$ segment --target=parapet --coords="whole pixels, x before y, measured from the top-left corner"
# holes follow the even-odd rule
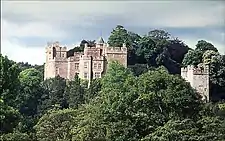
[[[57,51],[63,51],[63,52],[67,51],[67,47],[66,46],[62,47],[59,43],[58,41],[54,42],[47,42],[46,52],[48,50],[52,50],[53,48],[54,46],[56,50]]]
[[[83,55],[79,58],[82,60],[91,60],[93,58],[90,56]]]
[[[103,56],[102,56],[93,56],[93,60],[102,60],[103,62],[104,58]]]
[[[106,47],[106,53],[127,53],[127,48],[125,47]]]
[[[181,72],[187,72],[193,70],[194,70],[195,67],[192,65],[188,65],[188,66],[181,68]]]
[[[209,65],[199,65],[196,67],[192,65],[189,65],[189,66],[182,68],[181,67],[181,72],[184,73],[188,73],[186,72],[192,71],[193,73],[193,75],[198,75],[209,74]]]

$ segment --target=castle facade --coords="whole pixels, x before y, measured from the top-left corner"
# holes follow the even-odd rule
[[[210,88],[209,70],[209,65],[201,65],[203,66],[198,65],[197,68],[191,65],[183,68],[181,68],[181,75],[185,80],[189,82],[192,87],[201,95],[203,100],[205,101],[209,101],[210,99]]]
[[[126,67],[127,67],[127,48],[125,44],[121,47],[110,47],[108,44],[107,45],[101,37],[97,42],[94,47],[89,47],[86,43],[84,48],[84,52],[74,52],[72,56],[68,56],[68,52],[66,47],[60,46],[58,42],[52,44],[48,44],[46,48],[46,60],[44,74],[44,79],[53,78],[59,75],[61,77],[70,80],[74,78],[76,74],[82,79],[90,80],[97,78],[101,78],[104,74],[106,72],[109,61],[117,61]],[[201,95],[203,100],[209,101],[210,97],[209,90],[209,65],[205,65],[196,67],[192,66],[188,66],[181,69],[181,75],[186,81],[190,82],[190,85]]]
[[[91,81],[89,80],[97,78],[101,78],[104,73],[106,72],[109,61],[117,61],[126,67],[127,67],[127,48],[125,44],[124,43],[122,47],[110,47],[108,44],[107,45],[101,37],[97,42],[94,47],[89,47],[86,43],[84,48],[84,52],[74,52],[73,56],[68,56],[67,53],[67,48],[65,47],[61,47],[58,42],[52,44],[48,44],[46,48],[46,59],[44,75],[44,79],[53,78],[59,75],[60,77],[71,80],[75,77],[76,73],[81,79],[84,79]]]

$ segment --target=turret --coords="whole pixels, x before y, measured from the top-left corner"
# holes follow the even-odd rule
[[[56,76],[59,75],[63,77],[67,75],[63,68],[67,68],[65,67],[67,64],[67,48],[59,45],[59,42],[56,42],[52,43],[48,43],[46,49],[46,57],[45,70],[44,79],[51,78]]]
[[[96,47],[99,48],[103,47],[105,44],[104,40],[101,36],[97,41],[96,43]]]
[[[56,42],[52,43],[47,43],[46,52],[46,61],[59,60],[64,60],[66,59],[67,49],[66,47],[61,47],[59,44],[59,42]]]

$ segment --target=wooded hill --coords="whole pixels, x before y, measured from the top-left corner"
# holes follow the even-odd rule
[[[77,75],[71,82],[59,77],[43,80],[43,66],[33,66],[26,63],[17,63],[9,59],[5,56],[0,55],[0,103],[1,107],[0,111],[1,125],[0,132],[1,140],[6,141],[140,141],[207,141],[220,141],[225,140],[225,104],[222,100],[225,96],[225,56],[220,54],[214,45],[203,40],[196,42],[196,49],[191,49],[176,37],[174,40],[170,34],[162,30],[154,30],[143,36],[127,31],[124,27],[119,25],[111,33],[108,42],[111,46],[121,46],[124,42],[127,44],[129,53],[128,61],[129,67],[125,68],[116,62],[111,62],[108,70],[105,76],[100,79],[93,80],[89,88],[86,81],[80,80]],[[210,71],[211,93],[213,98],[210,103],[203,103],[200,96],[197,93],[180,75],[180,67],[188,65],[196,65],[201,63],[205,63],[210,64]],[[93,44],[93,41],[87,41],[83,40],[80,46],[70,51],[82,51],[84,43],[88,43]]]

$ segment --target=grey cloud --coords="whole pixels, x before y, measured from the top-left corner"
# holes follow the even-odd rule
[[[91,26],[89,20],[87,20],[83,17],[93,15],[89,18],[96,18],[94,15],[103,16],[107,16],[116,15],[126,20],[126,24],[133,25],[146,26],[150,25],[154,26],[173,27],[180,26],[187,27],[191,26],[218,25],[222,25],[222,20],[224,7],[221,3],[223,2],[204,1],[200,2],[194,1],[187,2],[169,1],[160,1],[156,2],[152,1],[127,1],[123,2],[117,1],[109,1],[95,2],[88,1],[80,2],[82,1],[71,2],[73,1],[67,2],[59,1],[52,2],[46,1],[48,2],[25,2],[9,3],[3,2],[3,15],[5,14],[9,16],[4,16],[4,18],[13,17],[18,15],[23,19],[20,15],[25,15],[29,18],[36,20],[42,20],[53,23],[58,22],[73,22],[73,24],[78,25],[82,23],[87,26]],[[17,17],[17,20],[22,20]],[[92,22],[96,21],[93,19]],[[14,9],[13,11],[9,9]],[[27,16],[30,14],[31,16]]]

